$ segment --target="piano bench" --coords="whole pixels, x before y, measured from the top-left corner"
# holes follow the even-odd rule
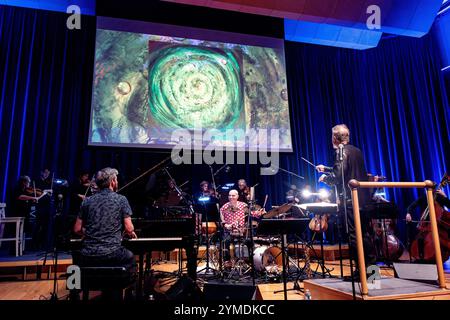
[[[123,290],[131,287],[135,283],[136,277],[132,274],[124,267],[81,267],[81,289],[83,293],[83,300],[87,301],[89,298],[89,291],[102,291],[102,296],[107,299],[112,299],[123,300]]]

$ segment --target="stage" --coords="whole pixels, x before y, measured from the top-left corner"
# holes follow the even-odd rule
[[[43,254],[31,254],[20,258],[10,257],[2,257],[0,261],[0,300],[48,300],[53,289],[54,261],[50,254],[44,267],[43,262]],[[425,300],[450,300],[450,291],[441,290],[434,286],[395,278],[393,269],[381,266],[382,285],[383,291],[369,290],[368,300],[402,300],[406,299]],[[331,270],[331,277],[310,279],[298,282],[299,288],[305,288],[311,291],[312,300],[352,300],[351,282],[343,282],[339,279],[340,273],[340,267],[339,260],[333,261],[326,260],[325,266]],[[174,259],[157,261],[161,253],[155,253],[154,258],[157,262],[153,265],[152,269],[157,276],[153,283],[155,292],[163,295],[177,282],[177,278],[172,275],[178,271],[178,261]],[[283,285],[281,281],[271,283],[257,283],[255,296],[256,300],[268,301],[275,300],[284,300]],[[68,298],[68,292],[66,288],[65,271],[72,262],[71,256],[61,253],[58,258],[58,266],[57,295],[59,299],[64,300]],[[304,300],[304,292],[297,290],[288,290],[294,288],[295,282],[290,280],[287,284],[288,291],[286,300]],[[350,275],[349,260],[343,259],[343,272],[344,276]],[[447,288],[450,288],[450,269],[447,261],[445,267]],[[199,276],[197,283],[202,290],[207,282]],[[177,252],[173,251],[165,255],[168,257],[178,257]],[[94,292],[90,296],[90,300],[99,297],[100,292]],[[238,284],[244,284],[251,285],[251,281],[247,280]],[[231,286],[237,282],[229,281],[224,282]],[[315,269],[318,264],[312,263],[310,268]],[[199,253],[199,259],[204,253],[203,249]],[[204,261],[197,267],[204,268]],[[357,294],[357,300],[362,298]]]

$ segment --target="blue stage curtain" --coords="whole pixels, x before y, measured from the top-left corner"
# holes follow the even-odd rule
[[[376,49],[361,51],[324,47],[286,42],[286,50],[294,150],[294,154],[283,157],[281,165],[305,176],[307,182],[315,183],[319,176],[311,166],[300,160],[300,155],[315,163],[332,164],[331,129],[335,124],[346,123],[351,133],[351,142],[363,151],[368,172],[386,176],[389,181],[422,181],[429,179],[439,182],[446,170],[450,170],[450,113],[448,95],[449,91],[442,72],[439,50],[432,33],[420,39],[398,37],[384,39]],[[404,216],[406,207],[414,198],[425,193],[419,190],[388,189],[388,198],[400,206]],[[274,181],[273,186],[281,185],[283,180],[278,178],[266,178]]]
[[[422,181],[426,179],[439,180],[448,167],[450,144],[449,122],[450,116],[449,105],[438,50],[432,33],[420,39],[398,37],[383,39],[378,48],[360,51],[286,42],[286,53],[294,153],[281,154],[280,167],[307,177],[305,181],[317,187],[318,174],[309,166],[300,160],[302,156],[317,164],[332,164],[331,128],[338,123],[345,123],[350,127],[352,143],[363,150],[369,173],[386,175],[390,181]],[[95,17],[82,17],[82,30],[67,30],[66,25],[67,14],[0,6],[0,153],[0,201],[5,202],[20,174],[37,175],[40,169],[47,166],[59,176],[72,179],[82,168],[93,171],[105,166],[114,166],[120,170],[122,179],[127,180],[165,158],[169,154],[143,150],[87,147],[95,39]],[[259,176],[258,166],[233,166],[230,174],[217,183],[234,182],[243,176],[252,185],[259,182],[259,195],[269,194],[269,205],[281,204],[291,183],[300,185],[303,181],[280,172],[275,176]],[[210,178],[208,166],[193,166],[189,168],[173,168],[191,178],[190,184],[196,189],[201,180]],[[403,207],[421,193],[416,190],[398,191],[389,193],[389,198]]]

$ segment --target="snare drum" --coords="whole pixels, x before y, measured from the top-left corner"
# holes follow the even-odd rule
[[[268,270],[266,269],[270,267],[277,266],[282,270],[282,258],[281,249],[277,247],[260,246],[262,247],[255,248],[253,256],[254,262],[255,270],[262,272]]]

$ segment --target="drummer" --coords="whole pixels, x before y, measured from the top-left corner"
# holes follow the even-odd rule
[[[234,190],[230,190],[228,198],[230,201],[223,205],[220,210],[221,220],[225,229],[230,231],[233,229],[245,229],[246,225],[246,217],[248,206],[247,204],[238,200],[239,195],[237,190],[233,189]],[[263,214],[263,210],[256,210],[252,212],[252,216],[258,218]]]
[[[230,200],[220,208],[220,215],[223,226],[227,235],[228,233],[228,238],[230,234],[244,235],[246,227],[246,215],[248,211],[248,205],[245,203],[238,200],[239,195],[237,190],[233,189],[234,190],[230,190],[228,198]],[[224,257],[226,261],[229,256],[228,250],[230,240],[225,238],[225,245],[226,251]],[[257,218],[263,214],[263,210],[257,210],[252,212],[252,216]]]

